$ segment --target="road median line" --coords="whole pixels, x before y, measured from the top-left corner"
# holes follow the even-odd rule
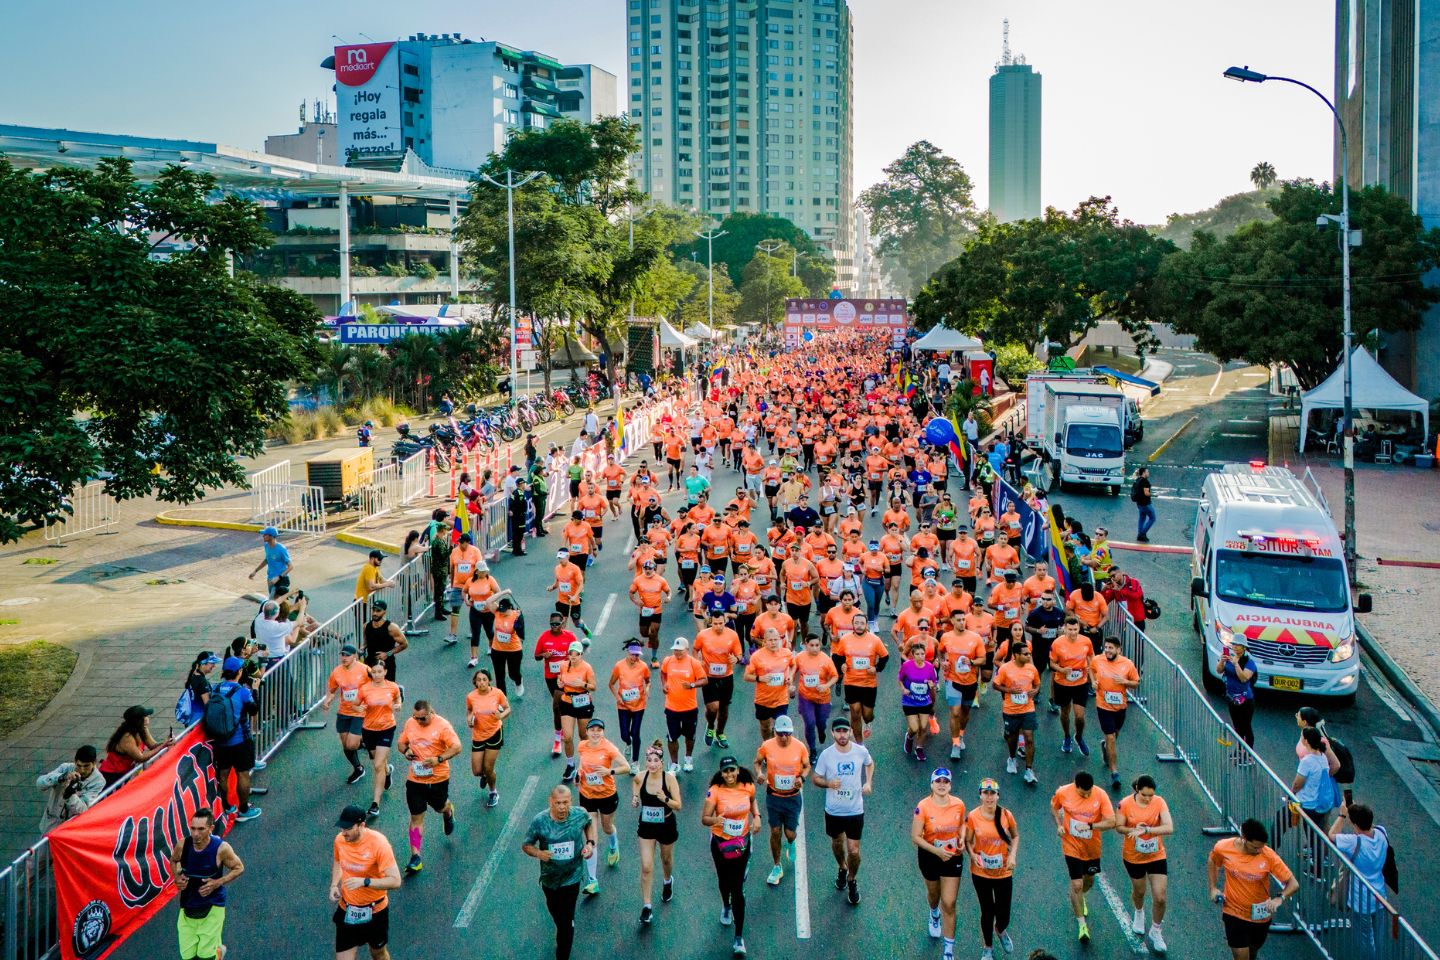
[[[1147,461],[1153,463],[1181,434],[1198,420],[1198,415],[1193,415],[1173,433],[1154,451],[1148,456]]]
[[[505,854],[512,849],[515,838],[526,819],[531,800],[539,781],[539,776],[532,774],[527,779],[494,843],[478,878],[471,888],[456,917],[453,927],[457,929],[468,928],[480,906],[486,890],[497,872]]]

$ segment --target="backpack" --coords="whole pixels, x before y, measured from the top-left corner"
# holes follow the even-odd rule
[[[237,711],[233,709],[233,695],[238,689],[238,684],[232,684],[231,690],[222,692],[217,688],[216,695],[212,695],[207,701],[201,721],[203,729],[208,738],[214,741],[228,740],[235,733],[239,726]]]
[[[187,684],[177,699],[174,714],[176,723],[188,726],[193,720],[196,705],[193,692]]]
[[[1142,602],[1147,620],[1157,619],[1161,617],[1162,613],[1161,609],[1157,602],[1147,597]]]
[[[1326,735],[1330,746],[1339,762],[1339,767],[1333,777],[1336,782],[1342,784],[1353,784],[1355,780],[1355,768],[1353,754],[1345,744],[1337,738]]]

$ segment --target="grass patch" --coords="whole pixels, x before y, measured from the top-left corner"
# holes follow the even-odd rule
[[[60,562],[56,559],[48,558],[34,557],[22,561],[22,565],[52,565]]]
[[[5,737],[35,717],[58,693],[68,679],[75,666],[77,654],[68,648],[42,639],[18,645],[0,647],[0,689],[6,692],[0,700],[0,738]]]
[[[17,625],[20,623],[20,619],[7,618],[3,619],[0,619],[0,626]]]

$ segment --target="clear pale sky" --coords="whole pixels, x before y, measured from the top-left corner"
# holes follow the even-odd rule
[[[855,186],[857,194],[915,139],[930,139],[962,163],[975,180],[977,203],[986,204],[987,80],[1001,54],[1001,18],[1011,20],[1011,45],[1044,75],[1042,194],[1044,203],[1068,208],[1091,194],[1111,194],[1125,216],[1147,224],[1210,205],[1220,197],[1249,188],[1248,171],[1260,159],[1272,162],[1281,176],[1331,177],[1331,125],[1321,103],[1289,84],[1240,85],[1219,76],[1232,63],[1307,80],[1328,95],[1333,92],[1334,4],[1315,0],[1210,0],[1206,3],[1139,0],[850,0],[855,28]],[[75,0],[65,3],[14,0],[0,8],[0,44],[7,75],[0,122],[205,140],[258,150],[267,134],[293,131],[300,100],[329,97],[333,77],[317,67],[336,42],[396,39],[417,32],[456,32],[546,52],[566,62],[593,62],[619,75],[625,102],[625,6],[623,0],[529,0],[525,2],[254,0],[234,4],[163,2],[159,0]]]

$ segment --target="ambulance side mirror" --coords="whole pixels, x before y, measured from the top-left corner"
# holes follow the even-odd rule
[[[1190,586],[1190,592],[1192,597],[1201,597],[1205,596],[1205,583],[1203,577],[1196,577],[1192,579]]]
[[[1367,614],[1372,612],[1373,605],[1372,596],[1367,593],[1361,593],[1356,596],[1354,607],[1355,613]]]

